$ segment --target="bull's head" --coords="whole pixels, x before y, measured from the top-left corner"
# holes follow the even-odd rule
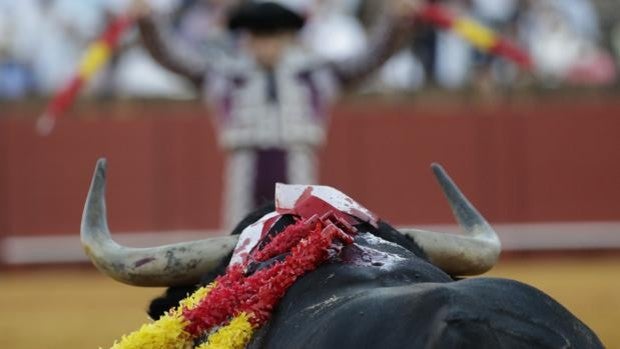
[[[104,273],[121,282],[139,286],[164,286],[189,285],[198,283],[201,277],[213,270],[232,252],[237,242],[238,236],[226,236],[149,248],[133,248],[120,245],[112,240],[107,223],[105,197],[106,161],[102,158],[97,164],[83,213],[81,228],[81,239],[86,252],[95,265]],[[493,229],[464,196],[440,165],[434,164],[432,168],[452,208],[453,214],[463,230],[464,235],[458,235],[411,229],[403,229],[399,232],[412,238],[428,257],[429,261],[451,275],[474,275],[483,273],[491,268],[497,261],[501,248],[499,240]]]

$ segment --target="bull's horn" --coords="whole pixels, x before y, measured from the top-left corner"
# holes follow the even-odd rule
[[[97,164],[86,201],[81,222],[81,240],[86,253],[97,268],[107,275],[123,283],[139,286],[163,286],[188,285],[197,283],[204,274],[213,269],[233,250],[238,238],[234,236],[226,236],[149,248],[134,248],[122,246],[112,240],[107,224],[105,194],[106,160],[100,159]]]
[[[497,235],[493,229],[484,218],[465,197],[440,165],[433,164],[432,169],[445,195],[451,206],[454,216],[464,231],[464,235],[445,234],[414,229],[401,229],[401,232],[413,238],[418,245],[424,250],[432,263],[452,275],[476,275],[484,273],[493,267],[497,261],[501,250],[501,244]]]

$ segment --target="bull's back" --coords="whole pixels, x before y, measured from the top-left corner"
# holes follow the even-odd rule
[[[269,326],[261,330],[251,347],[284,348],[526,348],[599,348],[603,347],[594,333],[562,306],[539,290],[515,281],[499,279],[478,278],[446,283],[426,283],[352,290],[338,293],[319,299],[311,305],[304,301],[300,302],[303,306],[297,307],[290,301],[285,309],[279,307]]]

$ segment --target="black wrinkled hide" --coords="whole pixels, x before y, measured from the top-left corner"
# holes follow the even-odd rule
[[[510,280],[487,278],[476,278],[453,282],[440,277],[434,282],[427,280],[429,269],[420,264],[423,272],[417,280],[385,278],[369,269],[362,271],[340,266],[324,266],[295,283],[280,303],[268,325],[257,331],[248,348],[322,348],[326,349],[365,348],[469,348],[473,349],[520,348],[603,348],[602,344],[592,331],[563,307],[543,293],[529,286]],[[333,273],[337,273],[341,283],[326,281]]]

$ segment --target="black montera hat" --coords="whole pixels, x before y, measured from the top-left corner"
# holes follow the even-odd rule
[[[281,31],[298,31],[305,25],[305,17],[300,13],[275,1],[248,1],[234,9],[230,14],[228,25],[229,29],[234,30],[247,30],[252,32],[267,33]]]

